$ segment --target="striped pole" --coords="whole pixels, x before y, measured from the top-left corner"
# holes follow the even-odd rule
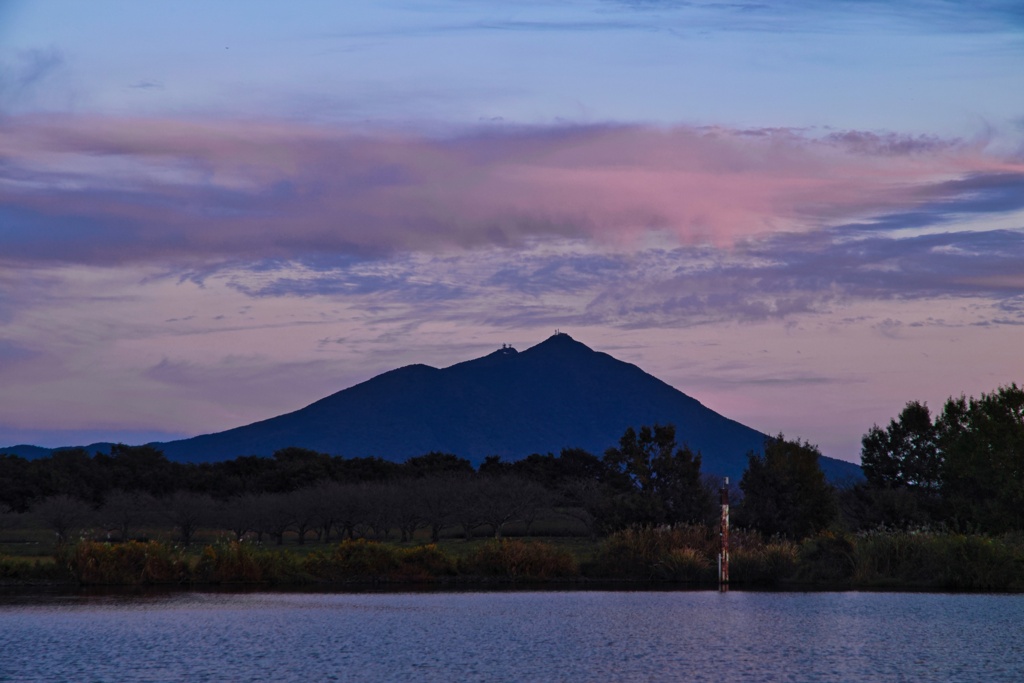
[[[720,490],[721,508],[721,547],[719,557],[719,578],[720,588],[725,589],[729,582],[729,503],[728,490],[729,480],[727,476]]]

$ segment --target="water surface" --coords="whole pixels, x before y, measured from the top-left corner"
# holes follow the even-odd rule
[[[61,597],[0,604],[0,681],[827,681],[975,681],[1020,683],[1024,678],[1024,596],[876,593],[636,592],[469,592],[463,593],[301,594],[277,593],[177,593],[153,596]]]

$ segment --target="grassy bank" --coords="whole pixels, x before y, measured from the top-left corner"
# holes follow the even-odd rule
[[[60,583],[84,585],[196,585],[255,584],[274,585],[446,583],[496,583],[565,581],[588,582],[607,581],[715,585],[718,536],[708,527],[690,527],[626,530],[599,541],[529,540],[522,539],[453,541],[442,544],[400,544],[359,540],[312,546],[268,546],[247,542],[224,542],[188,547],[157,541],[117,543],[83,540],[60,549],[52,558],[0,557],[0,582],[7,584]],[[862,534],[823,534],[798,543],[780,539],[766,539],[740,531],[733,535],[731,547],[731,584],[741,587],[834,587],[839,588],[1010,591],[1024,591],[1024,534],[991,537],[938,533],[882,531]]]

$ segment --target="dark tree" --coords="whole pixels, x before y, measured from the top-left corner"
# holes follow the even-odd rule
[[[871,485],[880,488],[903,488],[926,491],[937,491],[940,483],[942,460],[937,441],[937,433],[927,405],[916,401],[908,402],[897,419],[892,420],[884,430],[876,425],[862,438],[862,465],[865,476]]]
[[[216,507],[214,501],[210,496],[186,491],[178,491],[163,499],[160,503],[164,517],[178,532],[179,538],[183,545],[190,545],[196,533],[200,528],[208,525],[215,519]]]
[[[671,447],[675,447],[674,427],[655,425],[654,430],[647,426],[642,427],[638,435],[632,426],[628,428],[620,439],[618,447],[613,447],[605,450],[604,463],[612,483],[624,490],[636,490],[642,493],[652,493],[654,476],[652,461],[671,441]]]
[[[9,455],[0,455],[0,507],[6,506],[17,512],[26,512],[34,500],[38,499],[42,493],[35,473],[36,469],[28,460],[17,456]]]
[[[285,533],[293,529],[295,525],[295,517],[289,494],[285,493],[268,493],[258,496],[261,508],[260,520],[261,524],[257,534],[265,533],[272,537],[277,545],[283,545]]]
[[[157,500],[145,491],[127,491],[116,489],[108,494],[97,515],[98,520],[106,531],[117,531],[119,540],[126,541],[130,539],[133,531],[138,527],[154,520],[154,512],[157,507]]]
[[[56,535],[58,545],[62,545],[69,541],[73,532],[87,527],[91,524],[93,512],[90,506],[83,500],[66,494],[58,494],[47,498],[39,502],[32,510],[33,515]]]
[[[609,448],[604,455],[605,481],[618,493],[604,513],[613,527],[634,524],[654,524],[704,521],[713,510],[713,501],[710,493],[703,484],[700,472],[701,456],[692,452],[687,446],[677,447],[674,425],[656,425],[652,427],[642,426],[639,433],[629,427],[620,440],[618,448]]]
[[[992,532],[1024,528],[1024,390],[1013,384],[977,398],[948,399],[937,422],[939,444],[944,456],[942,475],[942,493],[956,523]]]
[[[54,451],[50,457],[32,461],[32,466],[36,471],[39,488],[44,495],[65,494],[85,501],[94,506],[100,503],[110,483],[93,461],[92,456],[83,448],[70,448]]]
[[[539,484],[523,477],[512,475],[500,475],[489,477],[481,477],[478,483],[477,497],[479,510],[478,519],[491,528],[495,538],[501,538],[504,525],[514,521],[526,522],[528,532],[539,511],[550,499],[547,490]]]
[[[824,529],[837,518],[838,510],[834,490],[827,482],[819,464],[820,453],[817,447],[804,442],[787,440],[780,434],[766,440],[763,457],[753,452],[748,455],[748,469],[744,474],[740,484],[744,497],[737,511],[737,522],[756,529],[767,535],[780,535],[797,539],[804,538]]]
[[[387,483],[386,495],[395,510],[396,522],[401,534],[401,541],[405,542],[413,540],[417,530],[423,526],[424,519],[420,504],[417,499],[418,491],[417,480],[404,479]]]
[[[249,532],[258,532],[260,525],[260,508],[258,496],[251,493],[245,493],[240,495],[236,495],[217,505],[216,518],[218,526],[232,532],[236,541],[241,541]]]
[[[439,539],[441,531],[447,526],[453,523],[459,507],[458,495],[462,482],[466,479],[465,475],[450,474],[426,477],[416,482],[417,498],[420,508],[420,515],[431,532],[431,540],[436,543]]]
[[[698,523],[706,521],[715,515],[716,507],[710,490],[704,483],[701,473],[701,454],[694,454],[687,445],[679,449],[674,449],[674,438],[669,448],[659,449],[658,455],[653,459],[654,481],[654,491],[663,508],[663,521],[670,524],[683,523]]]
[[[184,474],[190,467],[170,462],[161,450],[151,445],[131,446],[123,444],[115,444],[111,447],[109,455],[98,454],[95,459],[108,473],[110,485],[114,488],[124,491],[144,491],[154,496],[165,496],[183,487]]]
[[[277,464],[274,474],[276,485],[271,490],[282,492],[291,492],[330,478],[331,464],[331,457],[326,454],[304,448],[288,447],[275,452],[273,457]]]
[[[475,471],[470,461],[452,454],[434,451],[424,455],[411,458],[404,463],[403,467],[407,476],[422,477],[438,475],[457,474],[472,475]]]

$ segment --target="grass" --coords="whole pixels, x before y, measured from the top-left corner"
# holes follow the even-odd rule
[[[714,529],[703,526],[625,530],[596,541],[587,536],[558,535],[539,538],[471,538],[468,542],[452,533],[433,545],[423,530],[410,542],[368,540],[297,543],[296,537],[287,535],[283,546],[232,541],[230,534],[214,529],[202,530],[189,548],[178,545],[171,529],[150,528],[141,533],[151,541],[121,543],[82,538],[59,549],[51,532],[32,526],[0,531],[0,584],[73,583],[88,585],[191,584],[270,584],[548,581],[553,580],[603,581],[608,580],[715,585],[719,536]],[[731,584],[755,587],[789,585],[882,589],[1024,591],[1024,533],[995,537],[932,532],[880,531],[855,534],[827,532],[799,543],[778,538],[764,539],[752,533],[734,529],[731,539]]]

